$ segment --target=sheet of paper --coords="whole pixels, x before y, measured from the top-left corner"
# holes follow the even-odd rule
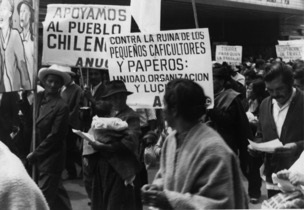
[[[261,143],[257,143],[252,141],[248,139],[249,142],[251,146],[254,150],[270,153],[273,153],[274,152],[276,148],[283,146],[282,142],[277,139],[272,140],[267,142]]]
[[[72,129],[73,132],[85,140],[90,142],[94,142],[95,140],[93,136],[91,134],[80,131],[81,130]]]
[[[289,169],[289,171],[298,172],[304,174],[304,151],[303,151],[300,156],[297,160]]]

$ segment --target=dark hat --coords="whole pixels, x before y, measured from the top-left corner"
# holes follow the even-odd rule
[[[213,77],[224,78],[222,79],[228,80],[229,76],[229,69],[225,68],[227,67],[221,66],[216,66],[218,67],[214,67],[213,70]]]
[[[105,98],[113,95],[119,93],[126,93],[128,95],[133,94],[133,92],[127,91],[126,87],[123,81],[119,80],[114,80],[112,81],[111,81],[107,83],[104,95],[103,94],[102,98]]]
[[[32,13],[34,12],[32,0],[22,0],[22,2],[21,0],[17,6],[18,15],[19,13],[20,15],[20,8],[22,4],[26,4],[30,9]]]

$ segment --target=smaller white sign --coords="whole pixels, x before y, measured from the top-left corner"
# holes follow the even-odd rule
[[[287,62],[299,59],[304,59],[304,45],[276,45],[276,51],[277,57],[281,57],[283,60],[283,61]]]
[[[237,65],[241,64],[242,60],[242,46],[237,46],[221,45],[217,45],[216,48],[216,62],[219,63],[227,62],[230,65]]]

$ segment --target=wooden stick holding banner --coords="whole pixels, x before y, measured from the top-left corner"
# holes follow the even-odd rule
[[[32,78],[33,76],[33,91],[34,95],[33,102],[33,113],[32,115],[33,119],[32,142],[31,147],[31,151],[34,151],[36,147],[36,118],[37,100],[37,82],[38,64],[38,38],[39,18],[39,0],[35,0],[37,1],[33,1],[34,13],[34,33],[36,34],[34,44],[34,54],[35,52],[34,59],[34,68]],[[32,168],[32,178],[37,184],[38,182],[38,177],[39,179],[37,165],[33,163]]]
[[[87,67],[86,72],[86,83],[87,87],[90,87],[89,80],[89,70]]]
[[[83,75],[82,68],[83,67],[79,66],[80,76],[80,82],[79,80],[81,88],[84,88],[84,80]]]
[[[194,14],[195,26],[197,28],[199,28],[199,26],[197,14],[196,5],[195,0],[192,0],[192,5]]]

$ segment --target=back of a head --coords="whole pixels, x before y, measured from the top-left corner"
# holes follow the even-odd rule
[[[300,69],[304,70],[304,60],[297,60],[293,63],[293,67],[292,65],[294,71],[298,70],[296,69]]]
[[[254,94],[257,97],[255,98],[263,99],[268,96],[268,92],[266,90],[266,86],[264,80],[260,78],[253,80],[252,83],[252,90]]]
[[[247,69],[246,71],[245,69],[244,76],[247,76],[251,78],[251,79],[255,79],[257,74],[256,73],[253,69]]]
[[[293,83],[293,76],[292,69],[290,65],[287,65],[282,62],[274,62],[270,64],[272,65],[267,66],[266,72],[264,76],[264,81],[266,82],[270,82],[280,77],[282,78],[282,82],[290,87],[292,87]]]
[[[164,99],[167,105],[167,108],[170,109],[175,108],[180,116],[185,120],[190,121],[197,121],[202,115],[206,113],[206,97],[203,88],[192,80],[184,79],[177,79],[171,81],[167,84]]]
[[[258,59],[257,58],[255,67],[258,69],[263,69],[266,62],[264,62],[266,61],[262,59]]]

